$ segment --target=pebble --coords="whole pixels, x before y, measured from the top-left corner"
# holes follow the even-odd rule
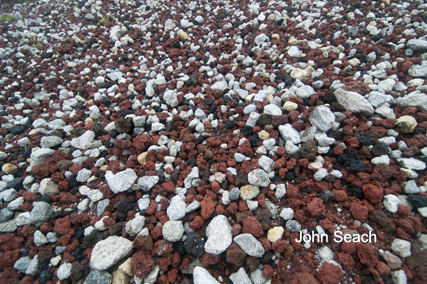
[[[70,263],[65,262],[58,268],[57,272],[57,276],[59,280],[63,280],[69,278],[71,275],[72,264]]]
[[[184,233],[184,229],[183,225],[181,221],[169,221],[164,224],[162,231],[163,235],[163,236],[167,241],[174,242],[180,241]]]
[[[99,270],[106,270],[115,264],[127,255],[132,251],[132,242],[123,237],[111,236],[106,239],[98,242],[97,242],[91,254],[90,263],[93,268]]]
[[[232,243],[232,238],[231,227],[228,222],[226,217],[223,215],[218,215],[212,219],[206,229],[207,240],[204,247],[206,252],[213,255],[218,255],[225,251]]]
[[[401,257],[404,258],[411,256],[411,243],[407,241],[402,239],[397,238],[395,239],[394,239],[391,245],[391,249],[394,250],[392,251]]]
[[[193,273],[193,278],[194,284],[218,284],[221,283],[214,279],[205,268],[198,266],[194,268]]]
[[[109,187],[113,192],[117,194],[121,192],[123,192],[129,189],[134,183],[137,178],[137,176],[133,170],[129,168],[125,170],[117,173],[118,174],[114,174],[110,171],[105,172],[105,177]]]
[[[166,213],[170,220],[179,220],[183,218],[185,216],[186,212],[186,204],[181,196],[177,195],[172,198],[168,208],[167,207]]]
[[[284,232],[284,228],[280,226],[276,226],[268,231],[267,238],[269,241],[273,243],[278,241],[281,240],[282,236]]]
[[[334,94],[337,99],[338,103],[342,105],[345,109],[352,112],[353,113],[362,113],[369,117],[373,115],[374,111],[373,107],[372,106],[369,102],[369,101],[359,94],[355,92],[344,91],[341,87],[334,92]]]
[[[270,180],[267,173],[263,170],[259,169],[255,169],[248,174],[248,180],[251,185],[253,185],[261,187],[265,187],[269,185],[270,184]]]
[[[260,242],[251,234],[240,234],[234,238],[234,242],[236,242],[247,255],[255,257],[262,257],[262,256],[265,252],[265,251]]]

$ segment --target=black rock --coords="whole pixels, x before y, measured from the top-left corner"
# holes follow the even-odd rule
[[[371,148],[371,153],[376,157],[384,155],[388,155],[391,151],[390,147],[386,144],[382,142],[380,142],[373,146],[372,150]]]
[[[92,130],[95,134],[96,137],[104,135],[108,134],[107,133],[104,128],[103,128],[101,124],[100,125],[99,123],[95,125]]]
[[[16,190],[19,190],[23,188],[23,186],[22,182],[20,178],[14,178],[14,179],[7,183],[7,188],[12,188]]]
[[[411,203],[413,207],[418,208],[427,207],[427,197],[421,195],[409,194],[407,200]]]
[[[353,172],[365,172],[367,168],[366,164],[359,160],[353,159],[351,163],[350,164],[350,171]]]
[[[50,203],[51,202],[51,198],[48,194],[44,194],[39,200],[39,201],[43,201],[47,203]]]
[[[14,133],[14,135],[23,133],[25,131],[25,127],[23,126],[13,126],[8,129],[13,135]]]
[[[180,241],[176,242],[174,242],[173,245],[174,251],[178,252],[181,256],[182,255],[188,254],[186,252],[184,243]]]
[[[233,129],[235,126],[234,122],[230,121],[227,121],[225,124],[226,128],[229,129]]]
[[[252,147],[256,147],[258,142],[262,141],[256,136],[253,137],[249,139],[249,140]]]
[[[261,258],[261,262],[264,264],[270,264],[275,261],[272,258],[274,254],[272,253],[274,252],[269,251],[265,252]]]
[[[364,194],[362,189],[360,188],[353,188],[349,187],[348,190],[349,191],[354,195],[352,196],[358,197],[356,198],[362,199],[364,198]]]
[[[68,183],[71,188],[75,188],[79,186],[79,182],[76,181],[76,176],[73,174],[72,174],[68,176],[67,179]]]
[[[248,136],[253,134],[253,128],[249,126],[244,126],[243,131],[242,129],[243,135]]]
[[[102,240],[103,240],[102,235],[96,230],[92,230],[91,233],[84,237],[84,241],[86,246],[88,247],[92,247],[98,242]]]
[[[114,208],[118,210],[120,212],[126,213],[129,211],[134,209],[135,205],[127,198],[122,198],[121,200],[114,205]]]
[[[188,236],[184,243],[184,247],[187,253],[196,258],[201,256],[204,252],[204,244],[205,242],[199,234],[195,233],[189,235]]]
[[[196,166],[197,162],[195,157],[193,156],[192,156],[188,159],[187,164],[188,164],[192,166],[192,167]]]
[[[323,200],[325,204],[326,204],[331,201],[335,198],[335,194],[331,191],[329,190],[325,190],[320,193],[316,196]]]
[[[360,136],[358,139],[360,143],[364,146],[370,146],[371,144],[370,140],[366,137],[364,136]]]
[[[43,272],[42,270],[38,279],[39,283],[43,284],[50,280],[52,276],[51,275],[47,270],[43,270]]]

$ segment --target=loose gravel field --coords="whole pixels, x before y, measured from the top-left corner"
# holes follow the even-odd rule
[[[427,283],[427,38],[427,1],[306,1],[302,0],[272,1],[134,1],[122,0],[58,1],[44,0],[18,4],[8,1],[0,10],[0,283],[83,284],[135,283],[228,284],[331,283]]]

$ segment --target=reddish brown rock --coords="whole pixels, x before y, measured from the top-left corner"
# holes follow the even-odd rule
[[[338,253],[338,258],[341,265],[344,270],[348,270],[348,271],[353,269],[355,264],[353,257],[350,254],[342,252],[340,253]]]
[[[312,216],[316,218],[320,217],[323,213],[325,209],[325,206],[322,199],[315,197],[307,206],[307,210]]]
[[[357,254],[359,261],[369,267],[373,267],[378,263],[378,259],[377,258],[374,254],[374,248],[369,245],[361,243],[357,243],[356,245],[357,249]]]
[[[151,256],[148,253],[140,251],[132,256],[131,265],[133,273],[138,277],[143,279],[154,269],[155,263]]]
[[[327,263],[324,263],[321,267],[316,273],[316,276],[322,284],[332,284],[337,283],[341,280],[342,276],[342,273],[341,268],[335,265]]]
[[[354,218],[362,222],[363,222],[367,219],[368,215],[368,209],[363,205],[362,204],[353,202],[350,206],[349,210],[353,218]]]
[[[249,233],[256,237],[260,237],[264,235],[264,232],[262,226],[257,220],[255,217],[249,216],[243,221],[243,230],[242,228],[243,233]]]
[[[200,213],[201,215],[205,220],[211,217],[211,216],[215,211],[216,204],[215,203],[212,199],[208,198],[206,198],[202,200],[200,204],[201,208]]]
[[[383,191],[385,191],[383,189],[378,187],[371,184],[364,184],[362,188],[364,195],[365,199],[369,200],[370,202],[374,204],[382,201],[384,195]]]

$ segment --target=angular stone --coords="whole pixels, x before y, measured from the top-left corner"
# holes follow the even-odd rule
[[[361,95],[355,92],[346,91],[341,88],[338,88],[334,93],[334,94],[337,99],[338,103],[342,105],[345,109],[352,112],[353,113],[362,113],[366,115],[367,116],[372,116],[374,112],[374,110],[371,104]]]
[[[117,174],[113,174],[111,171],[107,171],[105,175],[108,184],[110,189],[116,194],[123,192],[129,189],[134,183],[137,178],[137,176],[133,170],[128,168],[124,171],[118,172]]]
[[[232,238],[231,227],[227,219],[224,215],[219,215],[214,217],[209,224],[206,229],[206,235],[208,238],[205,244],[205,251],[210,254],[217,255],[221,254],[223,252],[230,246],[232,242]]]
[[[122,237],[111,236],[106,239],[98,242],[95,246],[91,254],[90,263],[93,268],[99,270],[106,270],[115,264],[130,253],[133,249],[132,242]]]
[[[247,254],[254,257],[262,257],[262,256],[265,252],[264,248],[263,247],[259,241],[251,234],[240,234],[234,238],[234,240],[242,249]]]

